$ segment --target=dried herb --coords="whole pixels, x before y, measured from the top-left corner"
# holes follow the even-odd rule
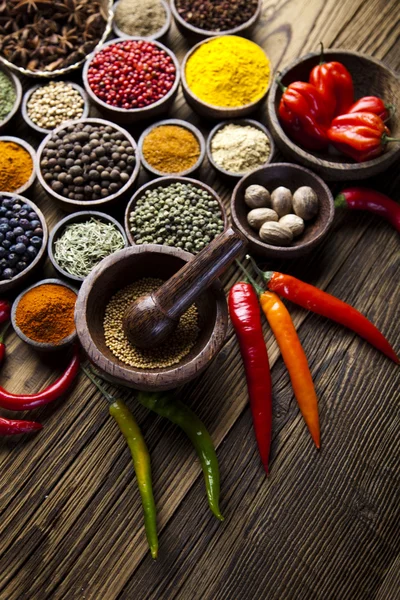
[[[32,71],[52,71],[64,68],[82,60],[92,51],[101,38],[106,27],[107,15],[103,7],[104,3],[98,0],[0,0],[0,54],[14,64]]]

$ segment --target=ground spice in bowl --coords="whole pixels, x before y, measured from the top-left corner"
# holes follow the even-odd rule
[[[34,168],[32,157],[29,151],[21,145],[11,141],[0,140],[0,190],[7,192],[19,192],[31,178]]]
[[[32,92],[26,104],[26,113],[28,117],[34,124],[42,129],[48,130],[52,130],[66,121],[80,119],[84,114],[85,102],[81,91],[76,87],[70,83],[61,81],[52,81],[47,84],[39,87]]]
[[[199,160],[201,151],[200,144],[195,134],[187,128],[179,125],[168,124],[153,127],[150,132],[146,134],[142,142],[142,153],[145,160],[148,164],[160,174],[181,174],[192,168]]]
[[[167,21],[167,14],[165,8],[160,0],[120,0],[115,4],[114,15],[114,23],[119,31],[128,36],[133,36],[150,38],[159,32],[165,25]]]
[[[190,352],[196,341],[199,333],[198,320],[198,311],[196,306],[192,305],[181,317],[178,326],[166,342],[154,348],[146,349],[140,349],[132,345],[128,340],[123,330],[123,319],[127,306],[142,295],[150,294],[163,284],[164,280],[149,278],[144,278],[126,287],[115,294],[111,299],[106,308],[104,320],[104,332],[106,345],[114,355],[126,364],[136,368],[151,369],[168,367],[178,363]]]
[[[0,122],[3,121],[12,110],[14,106],[17,96],[14,84],[10,77],[2,71],[0,71]]]
[[[233,29],[247,22],[256,12],[258,5],[258,0],[175,0],[176,8],[180,16],[186,21],[193,26],[204,30],[221,32]]]
[[[213,161],[224,170],[236,174],[247,173],[258,168],[266,163],[270,157],[271,149],[269,138],[262,130],[254,126],[229,123],[215,131],[214,135],[212,134],[210,147]]]

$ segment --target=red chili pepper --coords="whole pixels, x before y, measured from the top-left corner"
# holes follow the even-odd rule
[[[9,302],[5,300],[0,300],[0,324],[1,324],[9,320],[11,315],[11,306]]]
[[[28,433],[40,430],[43,427],[40,423],[32,421],[14,420],[4,418],[0,417],[0,436],[13,435]]]
[[[79,371],[80,360],[78,347],[75,346],[72,358],[65,372],[52,384],[37,394],[27,395],[19,395],[10,393],[0,386],[0,407],[10,410],[20,411],[35,408],[50,403],[58,398],[70,388]]]
[[[263,335],[259,305],[256,293],[250,283],[240,282],[232,287],[229,294],[229,310],[232,323],[239,341],[241,355],[245,368],[248,389],[253,419],[253,423],[259,451],[264,468],[267,474],[271,441],[272,419],[272,385],[267,350]]]
[[[360,187],[353,187],[343,190],[335,199],[335,205],[337,208],[346,207],[352,210],[365,210],[383,217],[400,233],[400,205],[385,195],[381,193],[371,189]]]
[[[366,112],[373,113],[380,117],[383,121],[387,121],[391,116],[394,109],[394,105],[390,104],[385,104],[381,98],[374,96],[366,96],[356,101],[346,112],[350,114],[362,112]]]
[[[330,124],[331,116],[328,107],[319,91],[312,85],[308,83],[299,81],[292,83],[287,87],[283,86],[279,80],[278,82],[283,92],[279,106],[278,113],[282,126],[290,137],[297,143],[308,149],[315,150],[319,150],[327,147],[329,143],[326,131]]]
[[[368,319],[353,307],[333,296],[313,286],[291,276],[272,271],[262,272],[251,257],[249,257],[254,267],[267,284],[268,289],[311,311],[331,319],[355,332],[399,365],[400,360],[386,338]]]
[[[310,74],[309,82],[316,87],[325,98],[332,110],[331,115],[333,117],[347,112],[354,102],[354,89],[352,77],[348,70],[342,63],[336,61],[324,62],[323,45],[321,42],[321,56],[319,65],[313,68]]]

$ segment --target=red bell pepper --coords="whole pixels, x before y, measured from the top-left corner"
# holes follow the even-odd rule
[[[380,117],[383,121],[387,121],[391,116],[395,107],[391,104],[385,104],[381,98],[374,96],[367,96],[359,99],[348,109],[347,114],[357,113],[362,112],[366,112],[373,113]]]
[[[317,88],[324,97],[331,111],[331,116],[333,117],[347,112],[354,102],[354,89],[352,77],[348,70],[342,63],[335,61],[325,62],[322,42],[321,45],[321,56],[320,63],[310,72],[309,82]]]
[[[362,187],[353,187],[343,190],[335,199],[335,207],[338,208],[346,207],[352,210],[365,210],[385,218],[400,234],[400,205],[396,202],[380,192],[370,189]]]

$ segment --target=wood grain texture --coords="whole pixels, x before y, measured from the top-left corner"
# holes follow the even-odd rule
[[[398,427],[399,369],[367,344],[339,326],[296,307],[289,307],[309,360],[320,401],[322,452],[315,452],[296,405],[285,368],[266,324],[265,332],[272,368],[274,395],[274,414],[271,477],[266,480],[257,454],[238,347],[231,326],[222,351],[206,372],[181,390],[181,394],[206,423],[218,448],[221,469],[222,509],[227,520],[220,525],[208,511],[200,468],[188,443],[182,434],[135,403],[133,392],[123,392],[143,430],[152,458],[160,531],[160,558],[155,564],[149,556],[144,536],[141,508],[128,450],[107,410],[107,405],[82,375],[69,398],[29,414],[46,425],[40,436],[0,440],[0,512],[2,520],[0,543],[0,600],[41,599],[145,600],[152,598],[206,599],[355,600],[392,600],[399,598],[399,440]],[[400,350],[399,267],[399,236],[388,224],[369,215],[340,213],[318,251],[289,263],[271,259],[264,267],[291,273],[340,297],[362,311],[387,335],[396,350]],[[255,38],[268,53],[276,71],[298,56],[314,50],[318,43],[372,54],[393,69],[400,69],[398,37],[400,4],[392,0],[313,0],[302,4],[294,0],[264,0],[262,14]],[[1,371],[1,384],[15,392],[33,392],[53,380],[61,365],[60,359],[43,359],[11,333],[7,340],[8,357]],[[399,200],[400,174],[397,166],[367,183]],[[31,197],[45,214],[50,229],[63,214],[37,186]],[[230,190],[205,162],[198,177],[219,192],[228,210]],[[191,120],[206,136],[210,129],[192,112],[179,93],[171,116]],[[173,29],[168,40],[181,61],[189,46]],[[222,277],[226,289],[241,277],[233,266]],[[20,119],[14,131],[38,145]],[[254,115],[265,123],[265,108]],[[54,275],[49,260],[43,274]],[[137,140],[141,128],[129,128]],[[123,214],[117,210],[112,213],[121,220]],[[148,178],[142,172],[139,185]]]

